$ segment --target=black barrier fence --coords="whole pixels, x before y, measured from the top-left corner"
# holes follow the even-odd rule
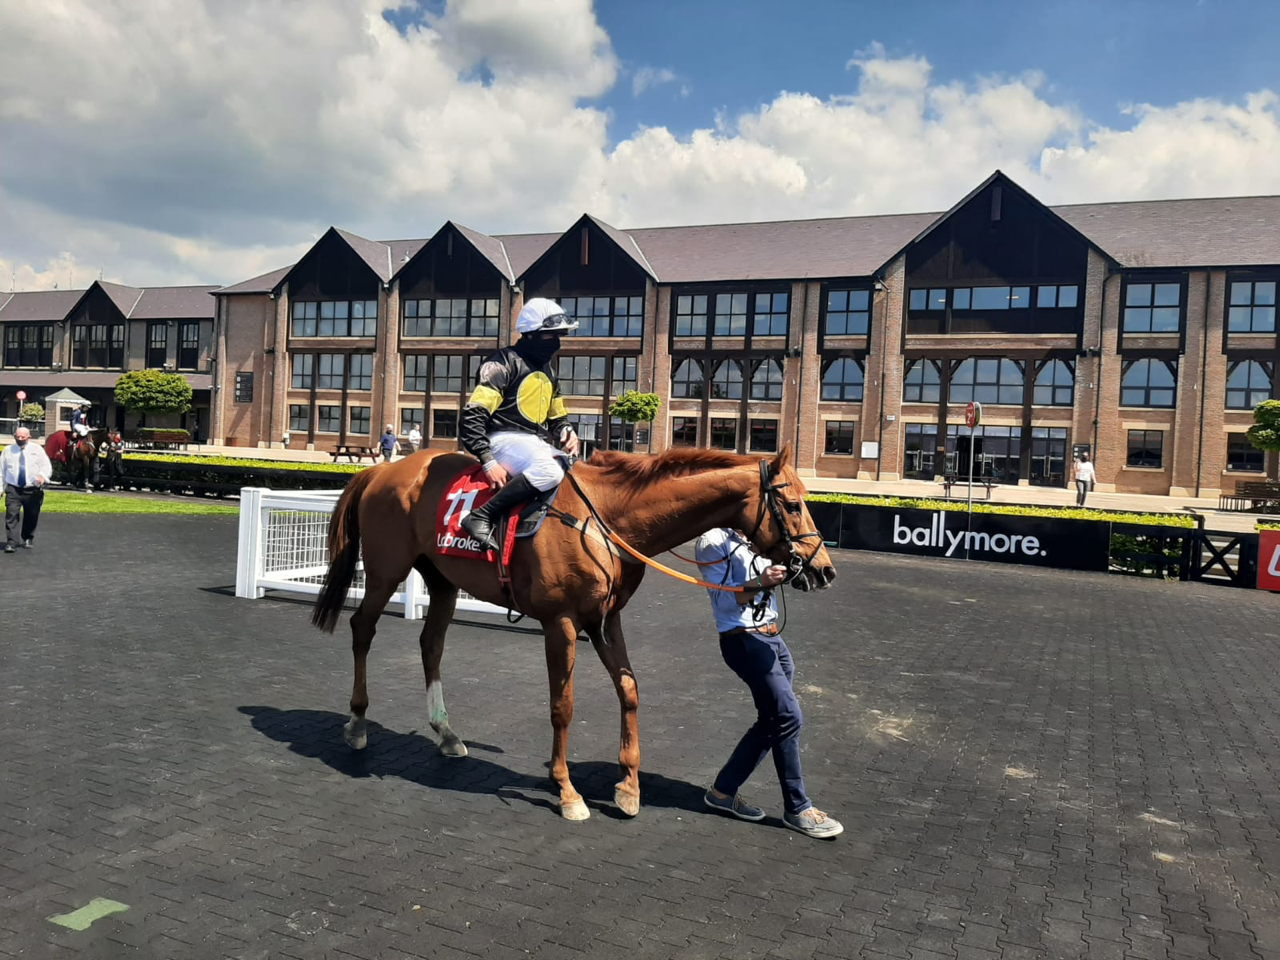
[[[844,548],[1100,572],[1110,572],[1251,587],[1257,582],[1258,534],[1206,531],[1200,527],[1183,527],[1004,514],[993,514],[811,501],[807,507],[826,542]]]

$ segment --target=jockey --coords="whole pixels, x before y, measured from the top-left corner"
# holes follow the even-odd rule
[[[70,419],[71,430],[77,441],[89,435],[90,431],[88,420],[88,413],[90,409],[90,404],[86,402],[73,412]]]
[[[500,350],[481,366],[476,387],[464,408],[461,423],[461,440],[465,449],[480,460],[490,484],[498,490],[488,502],[470,512],[460,523],[473,538],[490,549],[499,549],[493,524],[513,508],[558,485],[564,479],[564,467],[549,438],[571,457],[578,454],[578,438],[568,421],[551,360],[559,349],[562,333],[578,327],[555,301],[536,297],[525,304],[518,317],[516,327],[521,339],[514,345]]]

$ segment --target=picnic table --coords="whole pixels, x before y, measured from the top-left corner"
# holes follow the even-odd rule
[[[968,478],[955,475],[947,475],[943,477],[944,497],[950,500],[952,488],[957,485],[967,490]],[[997,482],[987,477],[973,477],[973,484],[975,488],[981,488],[985,490],[984,499],[990,499],[992,490],[997,486]]]
[[[351,462],[358,462],[367,457],[376,463],[380,460],[381,454],[379,448],[365,445],[339,444],[334,450],[332,456],[335,463],[344,458]]]
[[[1238,481],[1234,493],[1220,495],[1219,509],[1226,511],[1269,511],[1280,507],[1280,481],[1264,480],[1260,481]]]

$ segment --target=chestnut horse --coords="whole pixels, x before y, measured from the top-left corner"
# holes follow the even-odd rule
[[[107,430],[97,429],[91,431],[86,437],[78,438],[69,430],[55,431],[45,442],[45,450],[51,461],[63,464],[67,468],[68,480],[75,486],[83,490],[90,480],[96,488],[99,481],[99,468],[97,452],[107,436]]]
[[[571,783],[566,762],[568,733],[573,713],[573,671],[579,633],[586,633],[612,679],[621,705],[620,782],[615,785],[615,803],[627,816],[640,810],[637,684],[629,663],[620,614],[637,589],[646,569],[611,541],[608,531],[647,557],[671,549],[715,527],[733,527],[746,532],[760,553],[789,567],[789,583],[802,590],[828,587],[836,573],[803,500],[805,489],[790,462],[790,447],[769,459],[698,449],[673,449],[656,456],[601,451],[575,465],[558,493],[553,510],[535,536],[517,541],[511,564],[510,598],[504,593],[493,563],[438,555],[435,544],[437,505],[456,475],[476,462],[465,455],[425,451],[357,473],[341,496],[328,528],[329,569],[311,621],[330,633],[339,618],[363,551],[366,594],[351,618],[355,673],[345,740],[356,750],[367,745],[366,661],[380,613],[412,568],[422,575],[431,596],[419,642],[426,678],[428,717],[446,756],[466,756],[466,747],[450,725],[443,698],[440,666],[446,632],[460,589],[483,601],[514,608],[542,623],[548,669],[553,734],[551,775],[559,790],[560,811],[567,820],[587,819],[589,810]]]

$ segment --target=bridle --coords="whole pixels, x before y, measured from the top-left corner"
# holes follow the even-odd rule
[[[802,556],[796,548],[796,542],[816,537],[821,543],[822,535],[816,531],[792,535],[788,530],[783,513],[783,502],[777,492],[788,487],[790,483],[773,483],[769,461],[762,458],[759,462],[760,478],[760,508],[754,529],[747,539],[753,543],[761,528],[767,510],[780,534],[788,552],[786,565],[787,573],[783,583],[788,584],[812,568],[813,559],[819,551],[815,550],[806,557]]]

